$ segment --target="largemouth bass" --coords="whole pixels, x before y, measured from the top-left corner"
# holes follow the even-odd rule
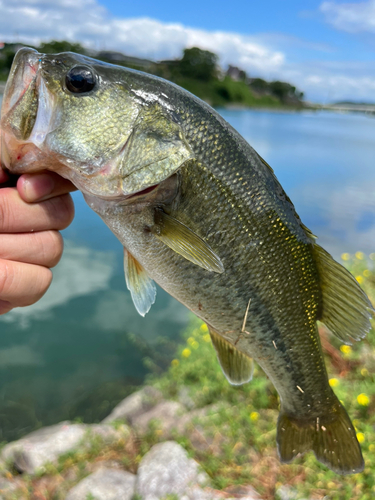
[[[280,396],[280,413],[277,426],[277,446],[281,461],[289,462],[299,454],[313,449],[317,459],[337,473],[348,474],[363,471],[364,463],[354,428],[346,412],[329,385],[316,322],[321,321],[345,343],[361,339],[371,327],[372,305],[353,277],[316,243],[316,239],[303,224],[271,168],[231,126],[208,105],[174,84],[144,73],[107,64],[76,54],[43,55],[31,49],[21,49],[15,58],[4,96],[1,121],[2,137],[2,165],[14,174],[49,169],[69,179],[82,191],[87,202],[100,216],[124,246],[124,263],[126,282],[139,314],[146,314],[156,298],[155,281],[207,323],[220,365],[230,384],[243,384],[252,378],[254,359],[271,379]]]

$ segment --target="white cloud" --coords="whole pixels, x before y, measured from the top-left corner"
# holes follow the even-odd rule
[[[224,66],[230,63],[240,65],[249,71],[268,72],[278,68],[284,63],[284,56],[280,51],[268,49],[266,45],[258,43],[254,38],[233,33],[221,32],[211,32],[187,27],[177,23],[165,23],[149,18],[127,19],[110,16],[108,12],[94,0],[83,0],[79,2],[71,0],[60,0],[56,2],[45,0],[17,0],[13,3],[6,0],[0,0],[0,37],[4,40],[14,40],[16,34],[21,40],[36,44],[42,40],[57,39],[69,39],[81,42],[91,47],[118,50],[129,54],[156,60],[179,57],[185,47],[199,46],[204,49],[214,51],[219,55]]]
[[[337,29],[353,33],[364,32],[375,32],[375,0],[369,0],[364,2],[350,3],[337,3],[329,1],[323,2],[320,6],[320,11],[325,15],[326,21],[332,25]]]
[[[239,66],[247,71],[249,75],[262,77],[268,79],[279,79],[288,81],[303,91],[308,99],[319,101],[346,99],[373,101],[374,92],[374,70],[370,68],[367,72],[352,71],[343,65],[339,69],[334,62],[329,66],[323,67],[321,61],[310,58],[305,64],[306,52],[314,51],[318,54],[332,52],[332,47],[314,42],[298,39],[282,33],[267,33],[250,36],[220,31],[210,31],[188,27],[178,23],[166,23],[153,19],[145,18],[129,19],[112,16],[97,0],[28,0],[0,0],[0,41],[22,41],[33,44],[52,39],[67,39],[80,42],[93,49],[119,50],[130,55],[159,60],[179,57],[185,47],[197,46],[214,52],[219,55],[221,66],[226,67],[229,63]],[[324,2],[320,8],[333,23],[341,19],[358,19],[350,26],[360,26],[360,18],[369,25],[375,19],[373,14],[375,0],[358,4],[338,4],[331,2]],[[354,14],[345,16],[339,12],[348,12]],[[298,62],[295,62],[298,50]],[[363,6],[364,14],[359,6]]]
[[[110,252],[93,251],[85,247],[78,247],[65,240],[65,248],[63,258],[59,264],[53,271],[54,276],[52,284],[44,297],[34,305],[22,308],[16,308],[7,314],[0,317],[0,321],[16,323],[23,327],[28,327],[31,320],[49,318],[52,313],[52,309],[57,306],[62,305],[77,297],[103,290],[108,289],[110,280],[113,274],[114,264],[114,255]]]

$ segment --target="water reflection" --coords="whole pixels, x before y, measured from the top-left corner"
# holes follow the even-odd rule
[[[144,319],[136,313],[124,281],[121,245],[100,220],[86,205],[80,193],[75,193],[76,217],[73,223],[64,233],[66,248],[62,261],[54,271],[54,281],[46,296],[34,306],[16,310],[0,318],[0,439],[14,439],[38,426],[69,418],[82,417],[87,421],[99,420],[107,414],[113,405],[144,379],[151,366],[164,367],[173,354],[174,342],[189,318],[185,308],[159,289],[156,302]],[[277,176],[294,203],[303,221],[319,238],[319,242],[338,258],[342,252],[362,251],[369,253],[375,250],[374,162],[375,154],[375,119],[359,115],[341,115],[329,113],[281,113],[221,110],[223,115],[273,167]]]

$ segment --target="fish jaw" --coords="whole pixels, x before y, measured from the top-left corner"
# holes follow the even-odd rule
[[[0,126],[1,130],[1,165],[13,173],[20,174],[27,172],[33,172],[47,168],[51,168],[56,159],[47,155],[43,151],[43,144],[49,130],[53,109],[53,97],[48,91],[43,81],[40,77],[40,67],[42,55],[33,49],[23,48],[16,55],[6,87],[2,105]]]

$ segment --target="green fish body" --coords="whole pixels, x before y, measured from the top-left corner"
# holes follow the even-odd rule
[[[319,460],[337,473],[348,474],[363,471],[363,459],[354,428],[346,412],[329,385],[316,322],[320,321],[345,342],[362,338],[370,328],[371,304],[352,276],[316,243],[316,239],[301,221],[270,167],[233,128],[209,106],[177,86],[147,74],[105,64],[76,54],[42,55],[26,48],[17,55],[6,90],[2,112],[2,163],[15,173],[48,168],[70,179],[83,193],[89,205],[95,210],[123,244],[126,281],[138,310],[143,316],[155,301],[154,281],[206,322],[223,371],[231,384],[241,384],[251,380],[253,359],[263,368],[277,389],[281,402],[277,433],[277,442],[280,459],[287,463],[297,455],[312,449]]]

